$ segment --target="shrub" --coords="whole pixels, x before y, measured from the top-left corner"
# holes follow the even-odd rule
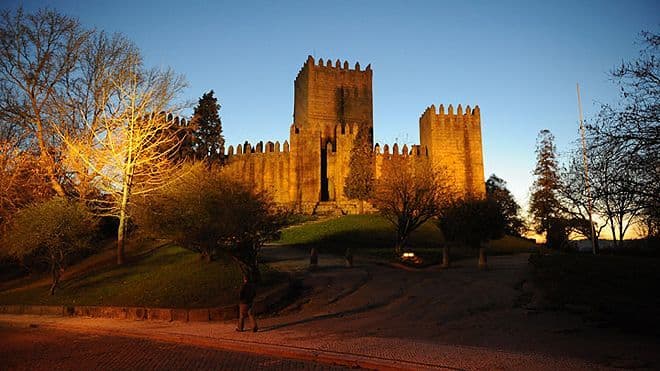
[[[479,249],[479,266],[484,268],[486,264],[485,257],[485,250],[481,243],[502,237],[504,232],[506,221],[497,203],[491,199],[463,199],[455,202],[443,210],[438,220],[438,224],[447,240],[453,242],[461,243],[471,247]]]
[[[136,201],[137,209],[135,215],[138,226],[167,238],[187,249],[200,253],[203,258],[210,261],[216,253],[226,253],[237,262],[247,279],[259,280],[257,257],[263,243],[278,236],[278,232],[285,219],[283,214],[277,211],[266,193],[253,191],[250,187],[232,180],[218,168],[210,167],[204,162],[191,165],[185,175],[165,188],[147,197]]]
[[[57,197],[48,201],[26,207],[18,212],[10,225],[4,240],[7,255],[16,258],[29,267],[47,266],[51,273],[52,279],[50,294],[54,294],[70,257],[76,253],[89,248],[89,242],[93,235],[96,225],[96,220],[83,204]]]

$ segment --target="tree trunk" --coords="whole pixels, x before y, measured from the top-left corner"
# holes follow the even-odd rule
[[[212,255],[210,252],[206,251],[202,251],[200,255],[200,260],[205,261],[203,262],[209,263],[213,261]]]
[[[395,247],[395,253],[396,257],[401,257],[402,254],[406,244],[407,238],[408,237],[404,235],[398,231],[397,231]]]
[[[478,265],[479,269],[483,269],[481,270],[487,269],[487,265],[486,248],[482,246],[480,247],[479,248],[479,256]]]
[[[41,118],[41,111],[38,107],[34,97],[31,97],[33,107],[35,111],[36,136],[40,152],[40,158],[42,162],[46,162],[46,168],[48,176],[49,177],[52,189],[61,197],[66,197],[64,189],[58,181],[55,169],[55,162],[48,150],[44,137],[45,135],[43,125]]]
[[[449,246],[445,244],[445,246],[443,246],[442,255],[442,263],[441,268],[442,268],[446,269],[450,267],[450,255]]]
[[[124,264],[125,250],[124,252],[126,234],[127,230],[127,210],[129,198],[129,194],[131,186],[131,180],[130,169],[129,174],[124,176],[124,180],[122,186],[122,196],[120,205],[119,220],[118,236],[117,243],[117,264],[120,265]]]
[[[359,200],[359,213],[360,215],[364,214],[364,202],[363,200]]]
[[[310,251],[310,268],[316,268],[318,265],[318,253],[316,248],[314,247],[312,247]]]
[[[122,209],[120,212],[119,224],[117,240],[117,264],[121,266],[124,262],[124,246],[126,230],[126,217],[125,212],[122,207]]]
[[[60,272],[58,268],[53,264],[52,269],[51,267],[52,281],[50,291],[50,295],[54,295],[56,289],[59,283],[60,277]]]

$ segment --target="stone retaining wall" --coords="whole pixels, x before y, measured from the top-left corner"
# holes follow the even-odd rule
[[[20,314],[43,315],[78,316],[97,318],[107,318],[137,320],[176,321],[189,322],[224,321],[238,318],[238,305],[232,305],[214,308],[196,308],[188,309],[166,308],[132,307],[98,306],[58,306],[10,304],[0,306],[0,314]],[[294,286],[290,283],[276,288],[254,302],[254,312],[258,314],[263,313],[277,305],[290,294]]]

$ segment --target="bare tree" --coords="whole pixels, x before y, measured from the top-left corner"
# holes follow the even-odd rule
[[[120,34],[111,35],[83,28],[76,19],[62,15],[53,10],[42,10],[27,15],[20,8],[14,12],[3,11],[0,18],[0,123],[3,127],[0,134],[5,140],[24,150],[30,150],[39,155],[41,165],[54,191],[60,196],[87,197],[87,193],[95,193],[87,169],[81,164],[75,167],[66,167],[64,161],[65,149],[61,140],[61,132],[70,138],[91,143],[102,115],[107,114],[108,104],[121,93],[116,87],[120,78],[129,76],[128,71],[142,64],[139,52],[135,45]]]
[[[637,223],[646,206],[646,198],[635,189],[636,183],[630,179],[637,179],[644,176],[638,173],[640,169],[619,153],[610,151],[605,147],[593,145],[599,138],[590,129],[589,144],[587,154],[589,168],[592,209],[596,216],[592,226],[597,240],[605,228],[609,227],[615,245],[620,247],[622,242],[631,226]],[[560,186],[557,193],[562,213],[567,219],[569,229],[587,238],[590,237],[586,184],[582,167],[582,154],[575,153],[570,157],[566,168],[562,170],[560,177]]]
[[[432,169],[427,161],[422,161],[417,157],[393,155],[392,157],[383,161],[382,173],[377,182],[374,195],[374,205],[388,221],[392,223],[396,230],[396,237],[394,249],[397,255],[401,254],[410,234],[420,226],[433,217],[437,216],[444,205],[448,204],[452,199],[452,194],[441,169]]]
[[[77,20],[62,15],[52,10],[40,10],[33,14],[25,14],[20,7],[14,14],[7,9],[0,14],[0,107],[3,113],[3,121],[21,125],[24,131],[31,134],[53,189],[59,196],[65,196],[65,190],[62,184],[64,173],[58,164],[59,158],[57,138],[53,135],[52,126],[62,124],[56,110],[62,105],[62,98],[66,95],[63,90],[66,79],[76,68],[81,51],[92,33],[83,29]]]
[[[594,193],[595,202],[601,215],[607,219],[615,245],[621,247],[629,227],[635,223],[644,207],[645,199],[635,188],[634,179],[638,178],[640,169],[630,163],[631,159],[623,157],[618,152],[611,152],[601,148],[597,150],[592,149],[590,159],[590,168],[593,175]]]
[[[597,202],[598,195],[594,193],[599,187],[596,182],[600,183],[603,179],[602,174],[593,174],[593,168],[590,179],[591,187],[591,193],[587,192],[581,152],[575,152],[570,155],[568,164],[560,171],[560,185],[557,196],[561,207],[562,213],[565,215],[570,231],[578,234],[587,239],[591,238],[592,229],[593,229],[596,246],[596,251],[598,251],[598,240],[602,231],[608,224],[608,219],[604,217],[597,218],[593,220],[593,225],[590,225],[589,208],[589,197],[591,197],[591,205],[595,213],[602,216],[602,203]]]
[[[626,165],[626,171],[631,171],[635,174],[625,180],[628,191],[634,193],[645,205],[643,215],[648,218],[647,222],[653,223],[654,211],[660,203],[660,166],[658,154],[660,150],[660,59],[658,53],[660,49],[660,35],[649,32],[641,32],[641,50],[637,59],[623,63],[611,72],[611,76],[620,89],[620,101],[614,104],[604,104],[594,122],[588,127],[595,135],[591,145],[603,153],[615,155],[626,163],[617,163],[617,171],[622,170],[621,166]],[[623,220],[618,215],[617,220]]]
[[[169,70],[143,70],[136,67],[125,71],[126,75],[111,79],[114,83],[112,88],[118,91],[116,98],[108,101],[96,122],[84,121],[86,128],[93,133],[91,141],[68,136],[64,131],[59,133],[67,146],[67,158],[82,163],[93,180],[94,185],[100,192],[100,196],[93,201],[104,215],[114,216],[120,219],[117,240],[117,263],[122,264],[124,260],[124,245],[131,209],[132,197],[153,192],[176,178],[181,165],[171,160],[178,149],[179,138],[175,130],[173,116],[164,113],[176,111],[172,101],[185,85],[183,79]]]

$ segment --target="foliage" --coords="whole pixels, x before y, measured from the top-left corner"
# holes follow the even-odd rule
[[[520,214],[521,212],[521,207],[515,200],[513,196],[506,186],[506,182],[494,174],[493,174],[486,180],[486,192],[487,198],[493,200],[498,206],[501,214],[505,222],[504,233],[512,236],[516,236],[520,237],[525,231],[525,225],[523,219]]]
[[[0,182],[0,232],[6,226],[13,215],[20,209],[34,203],[44,201],[52,197],[54,193],[48,180],[48,176],[43,167],[40,166],[40,156],[29,150],[22,150],[8,142],[0,142],[0,178],[3,182]]]
[[[461,243],[474,248],[480,248],[482,243],[491,240],[503,237],[506,225],[506,218],[503,214],[499,204],[493,199],[488,198],[483,200],[475,199],[461,199],[454,202],[444,208],[438,219],[439,226],[448,241]]]
[[[645,220],[650,234],[657,233],[657,219],[655,211],[660,203],[660,166],[658,154],[660,150],[660,59],[657,54],[660,49],[660,36],[650,32],[641,32],[643,46],[637,59],[623,63],[612,71],[611,76],[620,89],[620,101],[616,104],[603,104],[595,122],[588,127],[593,134],[590,147],[599,153],[611,158],[612,169],[623,170],[631,174],[623,174],[625,189],[620,188],[629,202],[634,199],[641,211],[641,215]],[[619,216],[619,234],[622,226],[621,220]],[[618,192],[618,196],[624,196]]]
[[[8,255],[19,259],[28,265],[47,264],[51,273],[52,279],[50,293],[53,294],[59,283],[61,275],[64,270],[71,255],[81,250],[89,248],[89,242],[95,226],[95,220],[83,204],[56,197],[46,202],[29,206],[19,211],[13,221],[4,239]]]
[[[206,159],[211,161],[222,160],[225,141],[222,132],[222,126],[221,119],[218,112],[221,106],[217,103],[217,99],[214,95],[213,89],[209,92],[203,94],[194,110],[193,116],[190,122],[192,140],[188,144],[196,159]]]
[[[554,143],[554,137],[549,130],[541,130],[538,137],[536,150],[537,158],[537,164],[533,173],[535,178],[534,182],[531,188],[531,194],[529,208],[533,224],[538,233],[547,233],[551,228],[555,228],[551,224],[559,219],[560,213],[560,204],[557,198],[557,193],[560,185],[556,149]]]
[[[268,240],[276,238],[281,227],[286,220],[286,216],[277,211],[265,193],[255,192],[241,184],[232,180],[216,168],[201,162],[192,165],[180,179],[143,199],[136,208],[140,211],[137,215],[138,224],[174,241],[183,247],[199,253],[208,260],[216,253],[228,254],[237,262],[246,277],[256,280],[260,279],[257,260],[261,246]]]
[[[438,215],[444,206],[449,203],[452,198],[452,194],[441,171],[431,168],[428,163],[421,161],[412,161],[406,156],[395,155],[383,162],[382,174],[377,183],[374,198],[374,205],[387,220],[394,226],[396,231],[395,254],[399,255],[405,246],[410,233],[430,219]]]
[[[362,202],[369,200],[373,195],[375,183],[374,176],[375,167],[374,156],[369,136],[369,132],[366,127],[361,127],[354,141],[349,162],[349,172],[345,182],[344,193],[350,199],[356,199]]]

